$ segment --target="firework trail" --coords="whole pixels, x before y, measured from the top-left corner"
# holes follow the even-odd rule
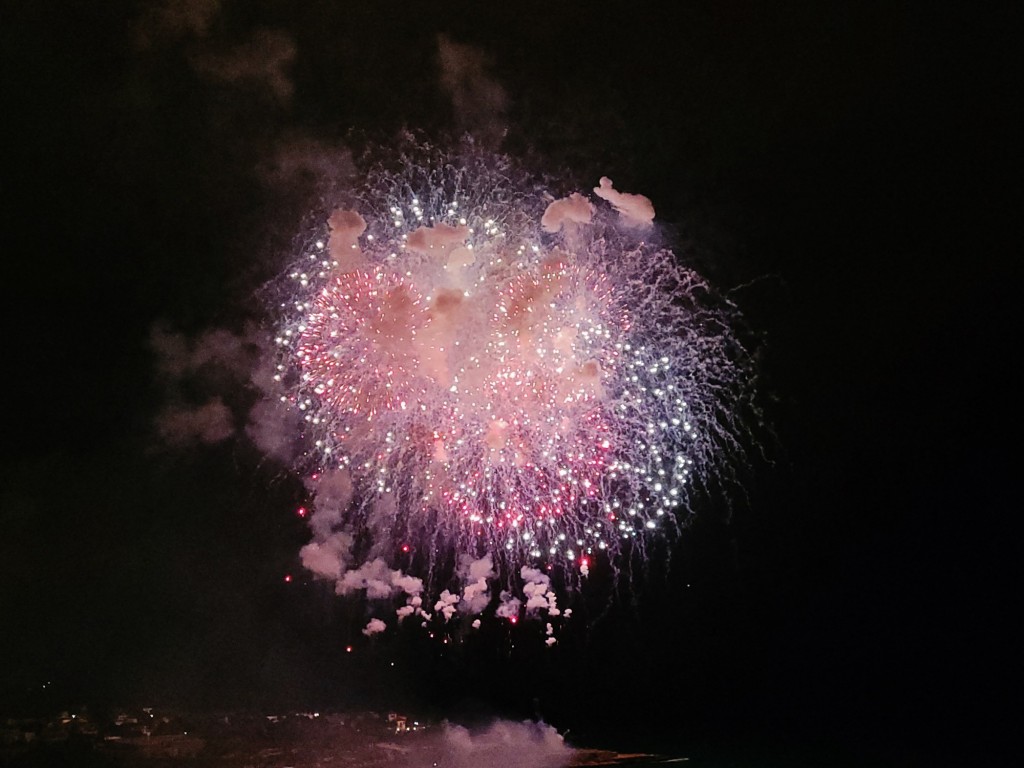
[[[299,464],[313,496],[312,540],[301,552],[305,567],[334,581],[339,595],[364,590],[370,599],[405,598],[397,617],[480,613],[489,603],[491,583],[505,583],[496,614],[513,620],[521,614],[561,615],[547,572],[556,571],[571,590],[586,576],[596,556],[614,562],[626,548],[642,548],[645,537],[674,533],[689,515],[694,485],[705,487],[740,446],[737,412],[750,393],[751,366],[734,330],[737,312],[658,240],[652,203],[643,196],[620,192],[604,177],[590,194],[557,195],[505,158],[471,150],[454,157],[429,149],[367,172],[364,183],[303,245],[299,258],[276,285],[276,380],[280,402],[299,417],[305,449]]]

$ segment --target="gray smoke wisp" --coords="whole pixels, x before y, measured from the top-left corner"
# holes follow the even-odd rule
[[[544,723],[499,720],[479,729],[472,730],[460,725],[445,723],[439,735],[429,737],[425,743],[417,742],[415,748],[397,758],[397,763],[388,763],[398,768],[435,765],[439,768],[558,768],[570,764],[575,752],[554,728]]]
[[[250,379],[258,358],[259,336],[251,329],[239,334],[223,329],[210,329],[193,338],[156,324],[150,331],[150,348],[154,356],[160,384],[164,392],[164,404],[154,419],[155,434],[162,445],[174,448],[184,448],[198,444],[212,445],[224,441],[236,435],[236,424],[239,420],[220,393]]]
[[[507,125],[505,115],[508,105],[508,97],[500,83],[487,73],[488,60],[483,51],[468,45],[457,43],[442,35],[438,39],[438,61],[440,69],[440,85],[451,101],[457,128],[470,133],[480,139],[497,145],[505,133]]]

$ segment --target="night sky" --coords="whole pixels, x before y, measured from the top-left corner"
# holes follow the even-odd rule
[[[1008,232],[1022,212],[1018,84],[1010,2],[979,10],[948,3],[671,3],[415,3],[68,0],[0,5],[0,245],[5,336],[0,515],[0,714],[94,702],[166,701],[188,707],[411,706],[438,714],[536,717],[596,740],[761,754],[810,754],[868,765],[998,757],[1021,681],[1018,460],[1019,243]],[[172,449],[159,440],[155,419],[172,394],[150,344],[154,327],[194,335],[263,321],[257,288],[284,267],[308,215],[345,184],[349,152],[370,140],[386,145],[405,128],[439,138],[468,131],[585,189],[606,173],[623,189],[645,193],[699,270],[737,301],[757,339],[765,427],[731,508],[711,501],[670,553],[656,552],[648,577],[599,619],[603,605],[581,605],[586,622],[554,648],[530,650],[530,629],[488,637],[457,651],[401,634],[369,643],[360,633],[367,616],[303,574],[297,552],[310,534],[292,510],[303,499],[301,483],[243,439]],[[439,49],[462,50],[475,79],[454,96],[444,81]],[[222,381],[227,399],[254,396]]]

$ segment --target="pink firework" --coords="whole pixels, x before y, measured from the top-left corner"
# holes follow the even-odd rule
[[[396,172],[374,171],[349,203],[330,214],[326,229],[314,236],[286,280],[277,343],[281,399],[301,413],[307,442],[301,464],[315,496],[311,558],[319,574],[337,579],[342,592],[353,563],[371,558],[410,564],[410,542],[419,559],[411,564],[442,582],[452,575],[438,564],[489,556],[507,580],[532,566],[558,564],[568,573],[585,573],[598,552],[613,558],[624,544],[676,529],[689,510],[691,483],[704,481],[722,457],[739,449],[736,408],[750,393],[750,367],[731,327],[734,310],[657,240],[650,200],[617,191],[605,178],[590,197],[576,193],[559,199],[510,169],[507,159],[476,157],[465,163],[408,164]]]
[[[377,268],[370,272],[354,271],[332,276],[315,300],[307,321],[299,331],[298,355],[304,380],[323,406],[333,412],[372,416],[381,410],[391,410],[401,401],[397,399],[415,387],[418,363],[411,351],[415,336],[428,320],[421,298],[412,287],[400,278]]]

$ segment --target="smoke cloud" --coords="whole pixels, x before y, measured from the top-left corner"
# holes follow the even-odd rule
[[[248,383],[258,359],[258,337],[251,329],[239,335],[224,329],[212,329],[192,338],[156,324],[150,331],[150,347],[155,357],[155,366],[168,403],[160,411],[154,420],[157,436],[164,445],[177,448],[222,442],[236,434],[236,416],[220,396],[213,393]],[[260,439],[261,446],[273,444],[272,436],[250,419],[250,428]],[[258,406],[263,411],[269,406]]]
[[[165,0],[148,8],[135,23],[135,48],[140,51],[159,50],[180,45],[184,56],[195,74],[208,83],[226,85],[244,90],[261,97],[268,96],[283,106],[290,101],[294,88],[289,72],[296,55],[296,47],[292,36],[283,30],[268,28],[255,28],[241,44],[218,38],[218,21],[222,8],[221,0]]]
[[[457,609],[456,607],[460,599],[457,594],[453,594],[448,590],[444,590],[441,594],[434,607],[434,611],[442,614],[447,622],[451,620]]]
[[[634,227],[647,227],[651,225],[655,216],[655,212],[652,201],[644,195],[620,192],[614,189],[612,180],[606,177],[602,177],[599,182],[599,186],[594,188],[595,195],[609,202],[619,214],[624,224]]]
[[[422,580],[404,575],[400,570],[391,570],[382,558],[376,558],[342,575],[336,586],[336,592],[343,595],[358,591],[365,591],[368,599],[387,599],[402,591],[411,597],[419,595],[423,589]]]
[[[384,631],[386,627],[385,623],[381,620],[373,617],[362,631],[363,634],[369,637]]]
[[[551,233],[559,232],[567,221],[578,224],[586,224],[591,221],[594,211],[594,205],[579,193],[572,193],[569,197],[554,201],[546,209],[541,220],[541,224],[544,230]]]
[[[231,412],[220,398],[214,398],[204,404],[194,408],[178,405],[167,407],[156,416],[157,431],[161,439],[167,444],[174,447],[185,447],[194,443],[213,444],[226,440],[234,434],[234,426]]]
[[[177,380],[186,376],[216,369],[226,371],[239,378],[246,379],[251,375],[256,357],[259,341],[255,333],[249,331],[240,335],[224,329],[212,329],[191,340],[183,334],[169,330],[161,325],[156,325],[150,331],[150,346],[157,358],[156,365],[159,372],[170,379]]]
[[[220,10],[221,0],[167,0],[150,6],[135,26],[135,45],[140,50],[145,50],[159,44],[173,41],[186,37],[203,38],[208,34],[210,27]]]
[[[499,604],[496,611],[496,616],[513,620],[517,618],[522,605],[522,602],[508,591],[503,590],[500,594],[499,600]]]
[[[575,751],[565,743],[561,735],[552,727],[543,723],[498,721],[481,730],[472,731],[459,725],[446,724],[436,749],[432,750],[435,764],[449,768],[556,768],[570,764]]]
[[[487,60],[483,52],[471,46],[457,43],[442,35],[438,39],[438,58],[440,69],[440,84],[451,100],[457,128],[473,134],[479,139],[497,142],[503,137],[506,129],[504,116],[508,105],[507,95],[503,87],[487,73]]]
[[[347,186],[355,176],[355,166],[350,149],[336,141],[324,141],[294,132],[282,138],[270,156],[259,165],[260,179],[276,194],[285,194],[298,197],[313,196],[333,205],[337,200],[337,191]]]
[[[344,532],[338,532],[318,541],[310,542],[300,550],[300,556],[303,566],[316,576],[337,581],[341,579],[351,557],[351,550],[353,543],[353,539],[351,535]]]
[[[527,613],[534,615],[541,611],[545,611],[551,616],[558,616],[560,612],[557,606],[555,593],[550,589],[550,578],[540,570],[526,566],[522,566],[520,574],[524,581],[523,590],[524,595],[527,599],[526,606]]]
[[[483,611],[490,601],[490,594],[488,580],[496,576],[493,566],[492,555],[488,554],[477,561],[468,556],[463,557],[460,569],[460,575],[463,579],[464,589],[461,604],[464,611],[471,614]]]
[[[212,81],[252,90],[259,93],[266,93],[281,103],[287,103],[293,94],[293,84],[288,73],[296,54],[295,44],[291,36],[281,30],[259,29],[254,31],[250,39],[239,45],[220,52],[204,52],[191,56],[189,60],[196,72]]]
[[[248,437],[263,454],[284,464],[290,464],[298,451],[294,441],[300,422],[296,414],[278,401],[266,400],[255,404],[248,415],[245,432]]]

